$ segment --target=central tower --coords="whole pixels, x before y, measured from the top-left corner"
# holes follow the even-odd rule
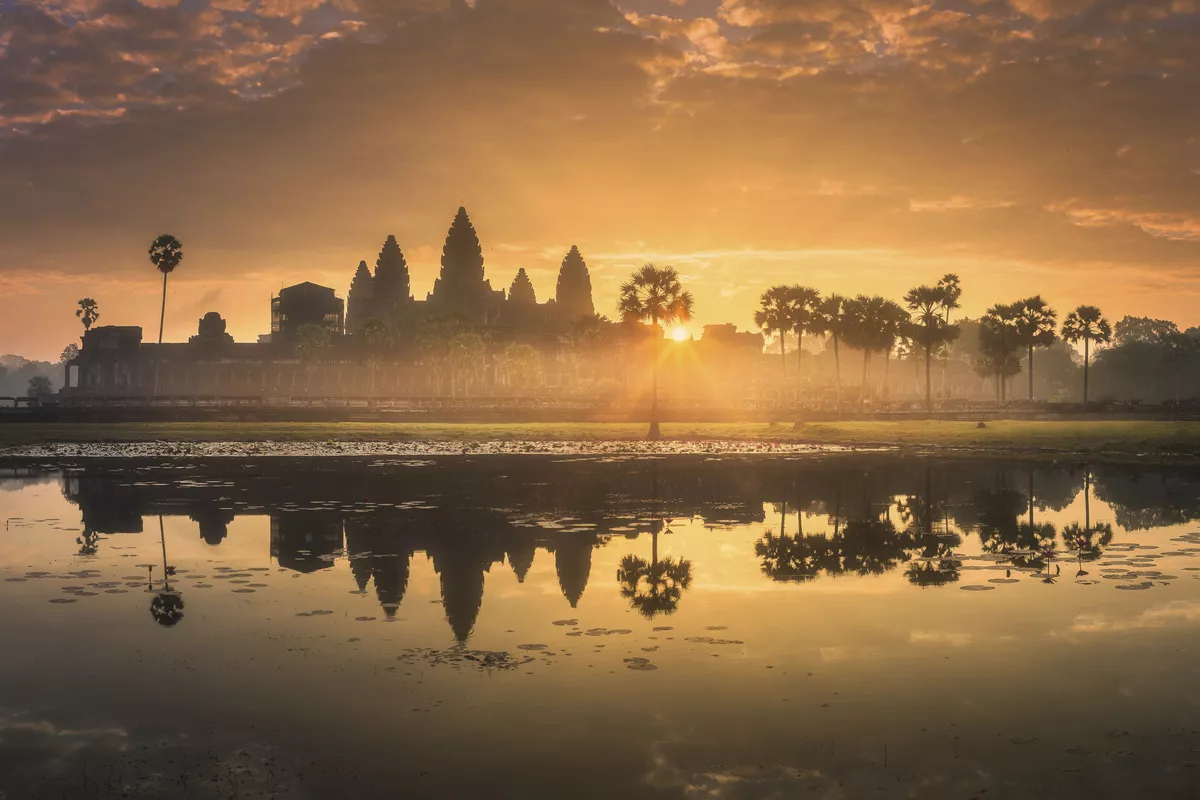
[[[476,324],[492,322],[491,311],[501,293],[494,292],[484,274],[484,260],[479,239],[465,208],[460,207],[448,233],[442,255],[440,275],[428,300],[437,314],[461,316]]]

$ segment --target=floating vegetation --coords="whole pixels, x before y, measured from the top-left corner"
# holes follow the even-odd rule
[[[628,669],[638,671],[653,671],[659,668],[646,658],[638,657],[624,659]]]
[[[450,666],[457,669],[472,668],[487,671],[498,671],[513,670],[536,661],[535,656],[516,657],[505,651],[496,651],[474,650],[460,647],[446,649],[426,648],[408,648],[395,658],[398,662],[409,664],[420,663],[433,667]]]
[[[958,588],[964,591],[974,591],[972,592],[990,591],[994,590],[996,586],[973,584],[969,585],[963,585]]]
[[[721,646],[728,645],[742,645],[746,643],[740,640],[720,639],[707,636],[698,636],[694,637],[688,637],[684,640],[691,643],[717,645]]]

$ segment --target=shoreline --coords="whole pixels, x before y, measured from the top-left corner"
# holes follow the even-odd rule
[[[644,423],[502,423],[498,424],[432,423],[149,423],[79,424],[11,423],[0,426],[0,462],[50,458],[227,457],[404,457],[502,454],[587,455],[827,455],[836,453],[873,451],[967,458],[1095,459],[1155,463],[1200,462],[1200,421],[1048,421],[992,420],[982,429],[972,422],[924,421],[809,423],[795,426],[760,423],[663,423],[663,441],[646,442]]]

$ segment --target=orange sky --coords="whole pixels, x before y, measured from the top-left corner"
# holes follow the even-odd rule
[[[305,279],[344,291],[359,260],[373,262],[387,234],[395,234],[406,252],[419,298],[433,286],[442,242],[456,207],[465,203],[479,232],[493,286],[506,289],[519,266],[528,269],[541,301],[552,295],[556,266],[572,243],[579,245],[592,270],[598,311],[612,315],[619,280],[646,261],[677,266],[696,296],[697,325],[728,320],[749,328],[758,293],[773,282],[806,283],[829,292],[899,294],[952,270],[963,277],[965,313],[1040,291],[1061,313],[1082,302],[1099,304],[1113,321],[1126,314],[1168,317],[1187,327],[1199,324],[1200,243],[1200,3],[1193,0],[932,0],[921,4],[884,0],[434,0],[30,0],[0,19],[0,351],[51,359],[80,333],[73,303],[85,294],[100,301],[102,324],[157,325],[160,283],[144,252],[155,234],[172,232],[185,243],[185,261],[171,281],[166,335],[185,339],[208,310],[221,312],[239,341],[269,330],[270,292]]]

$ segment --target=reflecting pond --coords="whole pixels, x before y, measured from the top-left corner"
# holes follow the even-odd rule
[[[847,453],[785,456],[508,456],[404,458],[29,461],[0,468],[0,643],[0,798],[372,798],[376,797],[927,798],[1193,797],[1200,787],[1200,468],[964,461]]]

